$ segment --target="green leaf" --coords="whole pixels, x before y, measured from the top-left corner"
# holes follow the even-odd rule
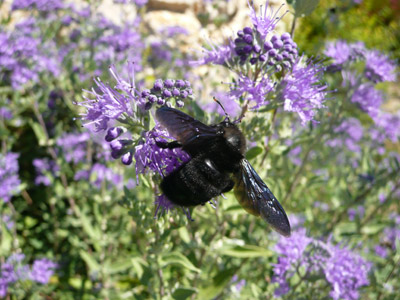
[[[364,226],[361,231],[363,234],[370,235],[374,235],[378,233],[384,229],[387,225],[383,224],[373,224],[365,226]]]
[[[319,0],[296,0],[294,1],[293,1],[292,5],[295,11],[295,17],[302,17],[310,15],[315,9],[318,5],[319,4]]]
[[[96,260],[92,255],[87,252],[83,250],[80,250],[79,252],[82,259],[85,261],[89,268],[91,272],[95,272],[100,270],[100,266]]]
[[[273,255],[273,253],[269,250],[265,248],[253,245],[242,245],[244,246],[236,245],[238,246],[220,248],[219,252],[222,256],[223,255],[240,258],[264,257],[269,257]]]
[[[254,146],[256,147],[253,147],[246,152],[246,159],[249,160],[250,160],[256,157],[262,153],[263,152],[263,148],[259,146]]]
[[[190,238],[189,233],[186,227],[182,227],[178,229],[179,234],[183,241],[187,243],[190,243],[191,239]]]
[[[135,257],[131,259],[131,263],[139,278],[141,278],[144,272],[144,270],[143,266],[148,266],[147,262],[140,257]]]
[[[218,273],[213,279],[211,285],[207,285],[206,287],[202,287],[199,292],[197,299],[207,300],[212,299],[218,296],[224,289],[226,285],[230,283],[231,280],[237,269],[238,268],[230,268],[232,269],[223,270]]]
[[[175,290],[172,295],[172,298],[178,300],[184,300],[188,298],[192,295],[197,292],[197,289],[191,288],[182,288],[180,287]]]
[[[131,258],[124,258],[126,259],[121,259],[114,261],[109,261],[109,260],[105,262],[105,272],[108,274],[113,274],[117,273],[122,272],[132,267],[131,260]]]
[[[46,139],[47,141],[46,135],[43,129],[39,124],[35,122],[31,121],[29,123],[35,134],[37,139],[40,146],[45,146],[46,144]]]
[[[101,230],[98,228],[93,227],[91,223],[84,213],[82,211],[80,215],[80,220],[83,228],[84,230],[93,241],[99,241],[101,236]]]
[[[189,259],[180,253],[176,252],[172,252],[162,255],[161,260],[162,267],[164,267],[171,264],[174,265],[180,266],[192,271],[200,273],[200,269],[196,268],[189,260]]]
[[[0,249],[0,253],[2,253],[2,254],[10,252],[12,246],[12,242],[13,238],[11,232],[6,227],[4,223],[2,224],[1,225],[1,230]]]

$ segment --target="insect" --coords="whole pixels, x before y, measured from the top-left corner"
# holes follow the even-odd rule
[[[274,230],[285,236],[290,236],[290,225],[286,213],[278,201],[244,156],[246,149],[246,139],[235,123],[231,122],[228,115],[221,123],[209,126],[176,109],[164,106],[156,110],[156,118],[176,140],[168,143],[156,142],[159,147],[172,149],[180,147],[190,155],[191,159],[163,178],[160,187],[169,200],[178,205],[186,207],[190,206],[203,205],[213,198],[234,188],[234,193],[239,203],[247,212],[256,216],[260,216],[271,225]],[[218,100],[214,99],[222,107]]]

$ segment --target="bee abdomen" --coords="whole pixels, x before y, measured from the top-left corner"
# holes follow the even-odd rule
[[[193,206],[206,203],[213,198],[228,190],[232,189],[233,185],[233,182],[228,174],[220,172],[219,170],[215,168],[215,164],[210,160],[199,157],[196,157],[166,177],[164,179],[161,184],[161,188],[165,195],[173,202],[178,205],[185,206]]]

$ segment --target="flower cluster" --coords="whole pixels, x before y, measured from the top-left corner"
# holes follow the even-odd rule
[[[354,253],[347,248],[334,245],[330,242],[323,242],[306,236],[305,230],[300,230],[293,233],[291,238],[281,238],[275,247],[275,251],[279,254],[278,263],[274,265],[274,271],[273,282],[279,283],[279,287],[275,291],[276,296],[280,296],[289,292],[290,288],[287,280],[297,273],[303,278],[307,278],[314,275],[325,280],[331,287],[330,296],[334,299],[358,299],[359,296],[358,289],[363,286],[368,284],[368,275],[371,265],[360,256]]]
[[[43,12],[49,12],[60,9],[64,8],[66,6],[62,0],[14,0],[12,4],[12,10],[25,10],[36,9]]]
[[[244,29],[237,32],[238,37],[234,41],[235,45],[234,49],[240,60],[240,64],[244,64],[249,59],[250,64],[254,65],[258,62],[265,63],[269,66],[274,66],[279,69],[283,66],[289,69],[294,62],[298,54],[297,45],[292,39],[289,33],[285,33],[280,36],[274,35],[267,41],[260,45],[258,43],[263,41],[257,30],[246,26]]]
[[[0,77],[2,82],[10,84],[15,89],[21,89],[28,81],[38,82],[41,73],[47,73],[57,76],[60,71],[58,56],[55,53],[55,45],[51,42],[44,42],[38,34],[38,30],[35,26],[35,19],[29,18],[17,24],[16,29],[12,31],[8,31],[1,27],[0,28]]]
[[[333,43],[333,42],[327,44],[324,53],[325,55],[332,58],[334,65],[339,68],[343,65],[363,58],[366,50],[364,43],[360,42],[354,43],[348,43],[342,40],[340,40]],[[332,68],[335,69],[337,68]]]
[[[292,68],[291,72],[287,73],[280,84],[282,88],[281,97],[284,102],[284,110],[294,112],[298,114],[303,125],[307,122],[313,120],[316,109],[324,107],[323,102],[325,98],[327,85],[323,84],[320,84],[325,68],[320,64],[311,60],[304,62],[302,57],[297,59]]]
[[[388,255],[389,251],[398,251],[397,247],[398,247],[400,240],[400,215],[394,213],[390,215],[390,219],[392,223],[392,225],[385,228],[382,235],[381,236],[380,244],[376,246],[375,251],[376,249],[376,254],[382,257],[386,257]]]
[[[136,173],[137,175],[150,171],[157,173],[161,176],[167,175],[181,165],[181,164],[189,159],[188,154],[179,148],[173,149],[166,149],[160,148],[157,144],[157,142],[167,142],[172,139],[172,138],[165,129],[158,125],[151,130],[145,133],[135,148]]]
[[[351,151],[356,153],[360,153],[361,149],[359,143],[363,135],[363,128],[359,120],[355,118],[349,118],[344,120],[341,124],[334,129],[334,133],[338,135],[338,137],[330,140],[327,143],[328,146],[333,147],[345,147]]]
[[[109,143],[111,150],[111,156],[115,159],[121,158],[122,163],[126,165],[130,165],[135,157],[137,173],[138,175],[149,166],[151,170],[156,171],[163,169],[159,166],[164,164],[168,165],[164,158],[159,158],[157,152],[154,157],[149,158],[149,151],[156,149],[161,153],[167,153],[171,154],[168,149],[161,149],[155,145],[155,138],[165,134],[165,131],[161,131],[156,128],[150,131],[145,127],[147,126],[143,120],[153,104],[164,105],[173,99],[178,107],[184,106],[183,100],[190,98],[192,94],[192,90],[188,81],[184,80],[156,80],[153,86],[150,90],[144,89],[141,91],[137,89],[134,79],[134,75],[133,64],[130,64],[130,79],[127,81],[121,78],[116,72],[114,68],[110,69],[111,73],[117,82],[117,85],[113,88],[101,82],[100,79],[96,79],[97,91],[93,89],[90,93],[95,99],[86,98],[86,101],[79,104],[88,110],[83,115],[83,120],[89,121],[86,125],[94,125],[95,131],[106,130],[105,141]],[[128,133],[133,134],[133,136],[127,136]],[[111,122],[114,126],[108,126]]]
[[[36,173],[35,184],[38,185],[42,184],[46,186],[50,186],[52,183],[51,179],[53,174],[57,174],[59,172],[59,168],[57,164],[53,161],[48,158],[45,158],[41,159],[37,158],[33,160],[33,166],[35,167]]]
[[[154,103],[160,105],[164,105],[172,99],[175,99],[176,106],[180,108],[184,106],[184,100],[189,97],[193,94],[191,87],[190,82],[186,80],[175,80],[167,79],[163,81],[162,79],[157,79],[154,84],[151,90],[143,90],[141,93],[142,98],[146,100],[146,104],[145,109],[150,109]]]
[[[4,155],[0,153],[0,199],[8,203],[11,199],[11,197],[20,191],[20,186],[21,182],[18,175],[19,168],[18,161],[19,154],[10,152]]]
[[[376,89],[375,84],[384,81],[395,81],[397,76],[396,71],[396,64],[385,55],[377,50],[370,50],[366,48],[363,43],[348,43],[344,41],[338,41],[335,43],[329,43],[326,47],[325,54],[333,59],[333,69],[342,71],[343,86],[354,92],[350,96],[351,102],[355,104],[359,109],[367,113],[373,120],[378,127],[385,127],[381,129],[393,132],[398,130],[397,122],[393,122],[393,126],[387,126],[387,120],[397,120],[396,114],[391,114],[381,111],[380,107],[383,102],[383,93]],[[354,65],[355,60],[365,63],[364,69],[360,71],[359,67]],[[394,134],[390,136],[396,139],[399,134]]]
[[[50,278],[54,273],[55,269],[57,268],[57,264],[47,259],[41,259],[35,260],[31,268],[27,265],[23,263],[25,256],[24,254],[16,254],[9,256],[5,263],[2,264],[0,272],[0,297],[6,297],[9,286],[12,285],[18,281],[31,280],[38,283],[43,284],[47,284]]]
[[[257,110],[267,105],[276,108],[283,107],[284,111],[295,112],[299,115],[303,125],[307,122],[313,120],[316,110],[324,107],[323,102],[326,95],[326,85],[320,83],[325,69],[321,64],[311,59],[306,60],[303,56],[299,58],[297,46],[288,32],[281,35],[274,34],[274,30],[277,23],[283,16],[277,17],[279,10],[275,13],[269,8],[268,3],[258,16],[253,6],[249,4],[251,11],[250,16],[254,27],[246,27],[238,31],[236,39],[230,40],[228,45],[222,46],[211,45],[212,50],[206,50],[204,57],[191,63],[194,65],[211,63],[224,65],[238,74],[238,78],[231,84],[230,93],[236,100],[252,103],[251,109]]]

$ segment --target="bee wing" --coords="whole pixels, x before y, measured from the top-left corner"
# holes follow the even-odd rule
[[[253,215],[260,216],[266,221],[279,233],[285,236],[290,236],[291,231],[289,221],[283,208],[267,186],[259,176],[248,161],[246,159],[242,159],[240,163],[241,168],[239,172],[236,176],[235,188],[234,192],[238,201],[245,210]]]
[[[216,129],[213,127],[207,125],[176,109],[165,106],[163,106],[156,110],[156,117],[159,122],[168,130],[168,132],[182,144],[185,146],[193,142],[197,143],[201,143],[202,140],[207,140],[216,136]]]

